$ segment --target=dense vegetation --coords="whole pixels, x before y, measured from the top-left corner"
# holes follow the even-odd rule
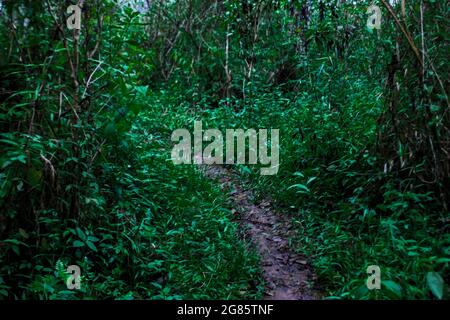
[[[225,195],[215,183],[204,178],[196,166],[174,165],[170,160],[172,132],[180,127],[192,130],[194,120],[202,120],[204,128],[280,128],[280,166],[277,176],[260,176],[257,166],[238,165],[242,179],[262,197],[270,197],[279,210],[290,216],[299,236],[292,240],[292,249],[308,253],[324,297],[415,299],[448,298],[449,266],[450,107],[448,98],[449,8],[447,1],[376,1],[382,11],[382,29],[367,29],[369,1],[311,0],[288,1],[216,0],[143,1],[141,6],[110,0],[82,1],[82,30],[68,30],[66,9],[72,1],[2,1],[0,8],[0,297],[4,299],[72,299],[77,298],[162,299],[261,298],[264,285],[257,255],[245,241],[236,236],[238,224]],[[69,291],[65,284],[67,266],[75,264],[83,268],[81,291]],[[365,284],[368,265],[379,265],[382,271],[383,290],[369,291]]]

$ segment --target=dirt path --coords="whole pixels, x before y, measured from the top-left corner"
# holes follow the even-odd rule
[[[289,247],[288,240],[295,231],[290,224],[289,218],[278,213],[273,210],[268,200],[264,200],[256,205],[252,203],[253,195],[250,190],[245,190],[239,182],[239,176],[231,170],[221,166],[205,166],[205,175],[220,182],[222,188],[227,189],[231,192],[231,200],[236,211],[240,218],[244,235],[253,242],[261,258],[264,278],[266,282],[266,300],[310,300],[318,297],[311,287],[315,277],[309,265],[305,256],[295,252]]]

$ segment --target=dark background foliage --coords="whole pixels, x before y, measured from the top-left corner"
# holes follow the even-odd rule
[[[366,28],[368,1],[256,1],[214,0],[144,1],[139,11],[125,1],[83,1],[81,32],[66,29],[67,9],[72,1],[2,1],[0,18],[0,297],[9,299],[114,298],[126,299],[233,298],[261,298],[263,285],[256,255],[244,241],[235,237],[237,225],[220,190],[193,167],[174,166],[169,160],[171,131],[192,125],[194,119],[201,119],[210,128],[279,128],[281,133],[281,164],[278,176],[260,177],[255,168],[239,166],[242,175],[260,196],[268,197],[291,218],[300,233],[292,242],[293,249],[308,253],[325,296],[344,298],[447,298],[449,251],[450,108],[448,97],[449,7],[447,1],[377,1],[384,15],[380,31]],[[83,289],[78,292],[65,289],[65,268],[72,263],[83,267]],[[383,290],[371,293],[365,288],[366,266],[377,263],[382,268]]]

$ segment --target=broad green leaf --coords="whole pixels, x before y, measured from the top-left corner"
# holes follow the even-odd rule
[[[94,251],[97,252],[97,249],[95,245],[90,241],[86,241],[87,246]]]
[[[382,281],[382,285],[389,291],[397,298],[401,298],[402,294],[402,289],[400,285],[393,281],[389,280],[385,281]]]
[[[293,185],[286,189],[289,190],[293,188],[295,188],[303,190],[306,192],[309,192],[309,188],[306,186],[302,184],[297,184]]]
[[[444,288],[444,282],[442,278],[439,273],[435,272],[428,272],[426,277],[427,279],[427,284],[433,294],[436,298],[441,299],[443,298]]]
[[[76,240],[73,242],[73,246],[76,247],[84,247],[85,245],[82,241]]]

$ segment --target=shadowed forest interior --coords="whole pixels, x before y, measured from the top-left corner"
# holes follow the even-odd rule
[[[448,299],[450,251],[450,203],[449,2],[442,0],[259,0],[157,0],[137,1],[109,0],[64,1],[0,0],[0,299],[298,299]],[[174,130],[183,128],[192,133],[195,121],[202,121],[202,130],[255,129],[279,130],[279,161],[276,174],[262,175],[263,162],[216,165],[175,164],[171,156]],[[380,266],[381,288],[372,291],[366,284],[368,266]],[[82,270],[78,290],[69,289],[67,267],[76,264]]]

